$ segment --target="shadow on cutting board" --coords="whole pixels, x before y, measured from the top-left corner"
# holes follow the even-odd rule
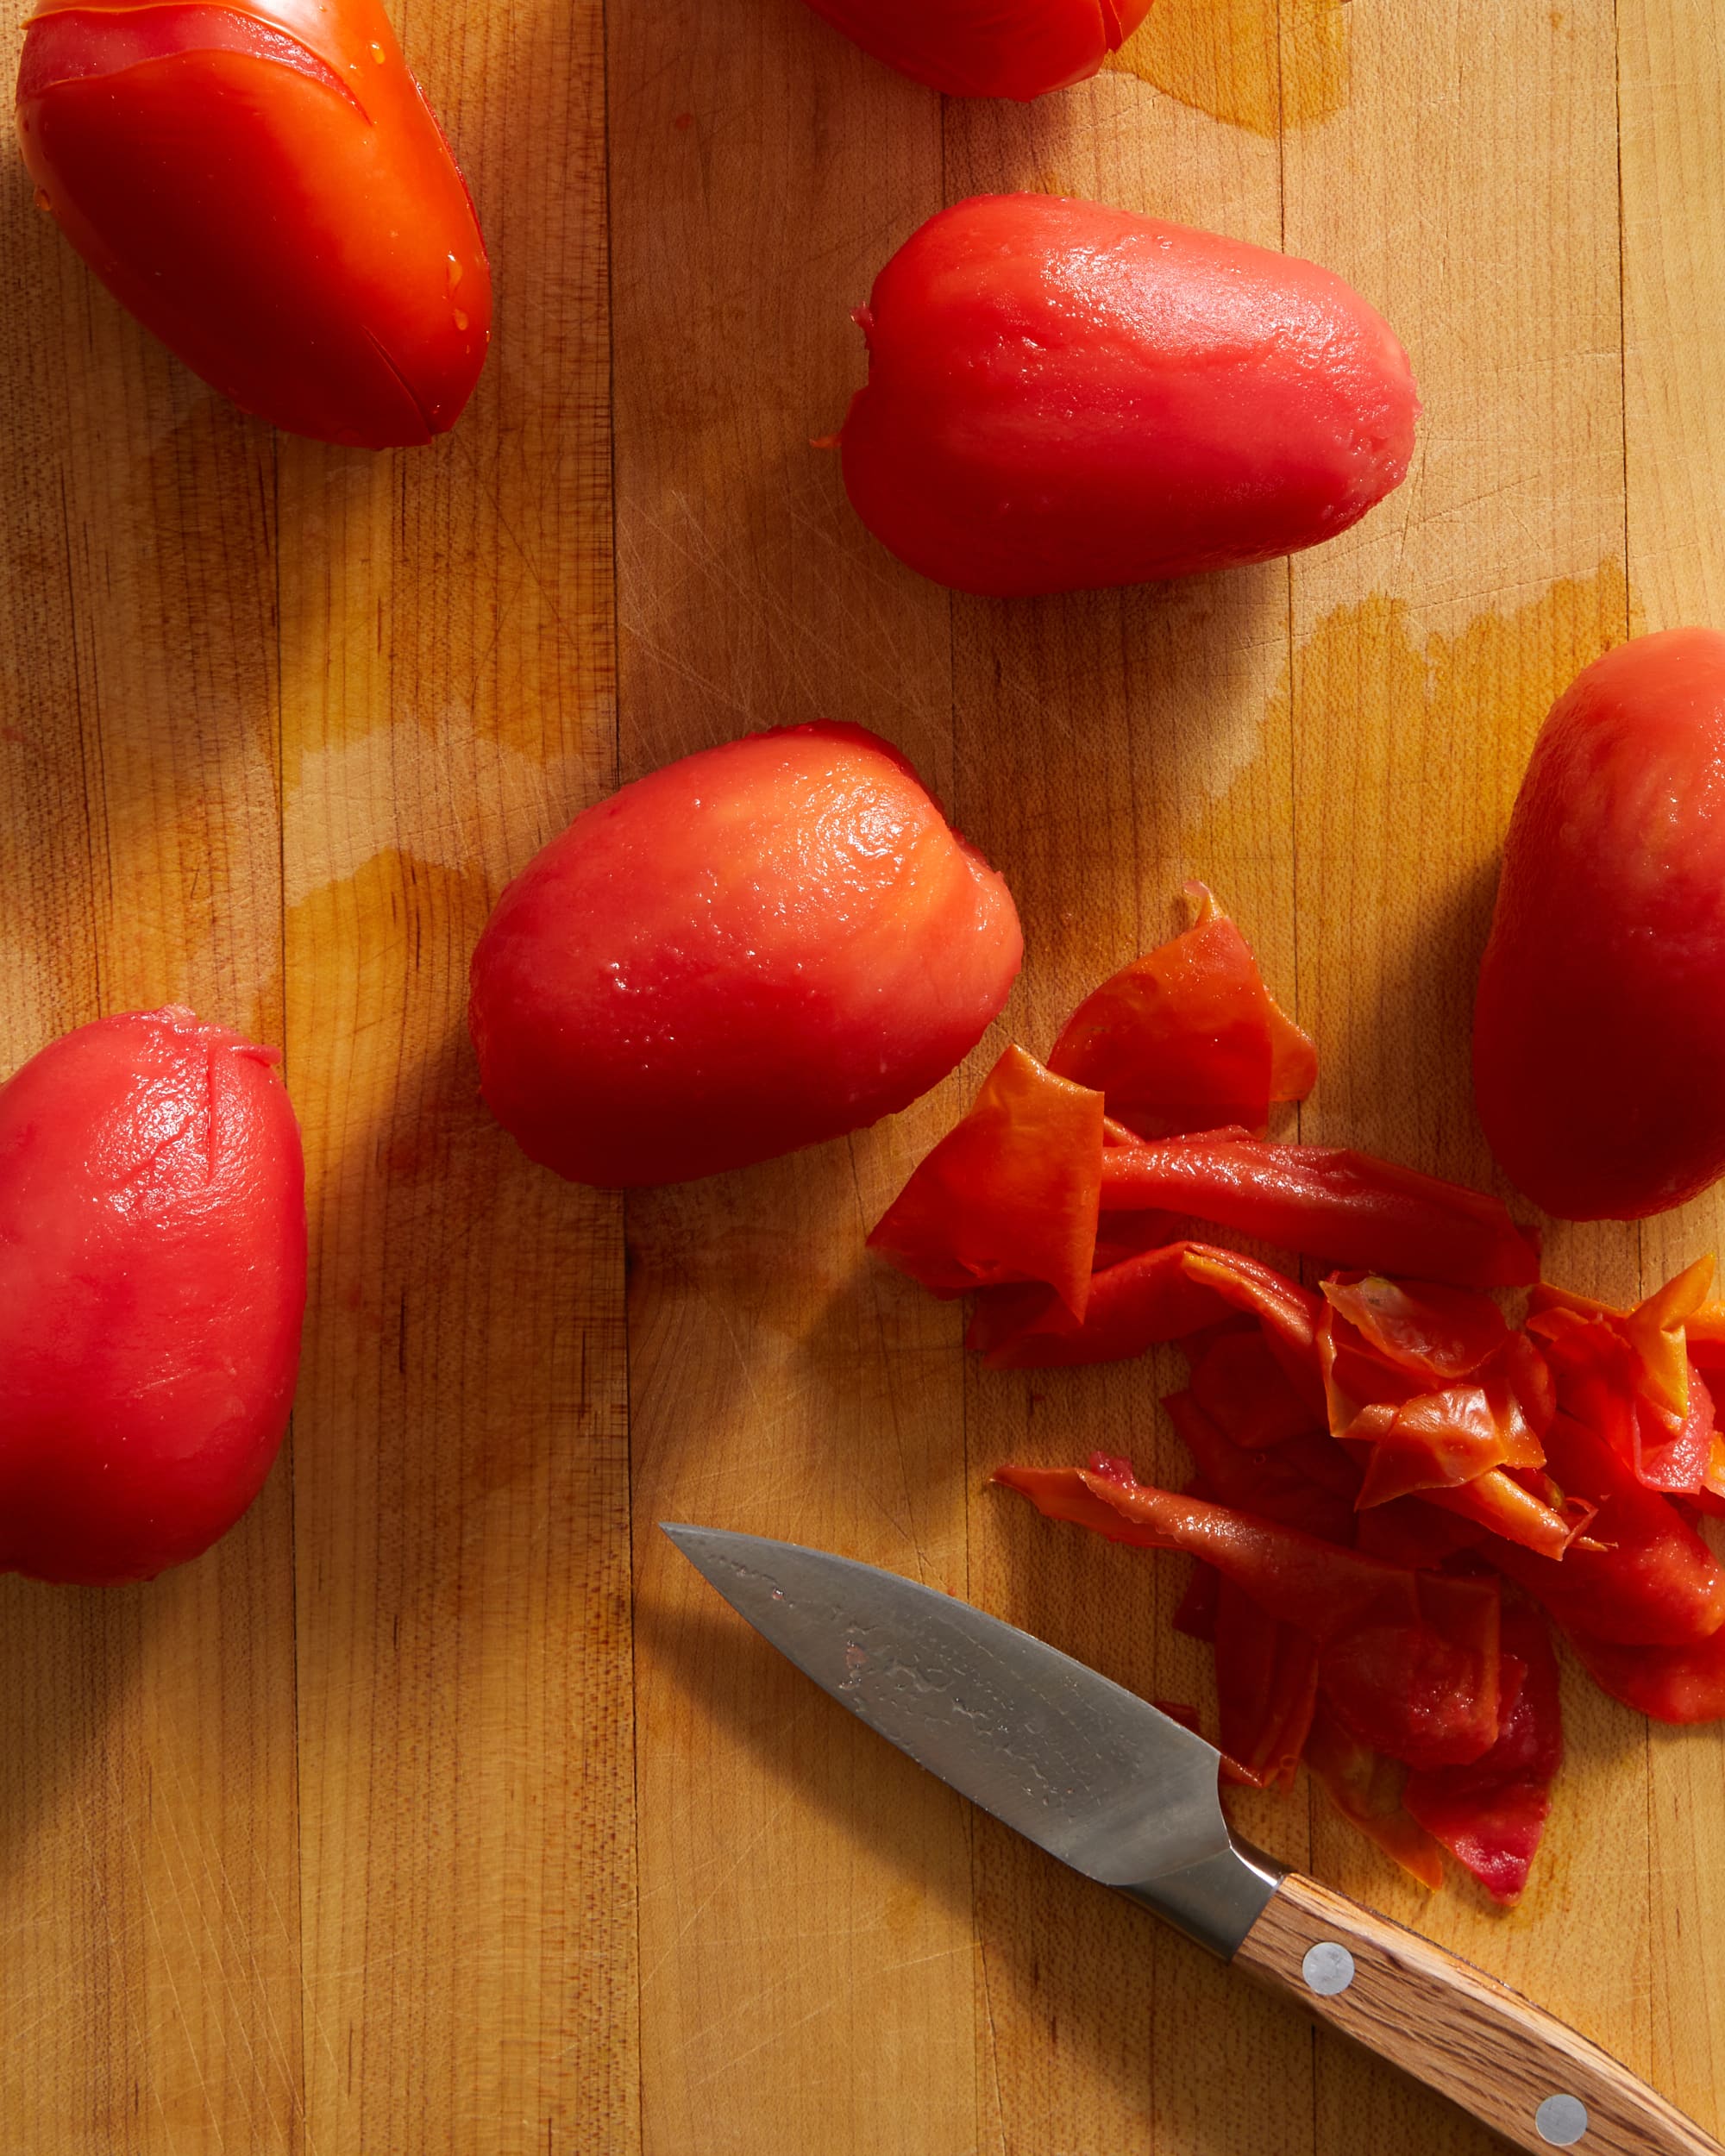
[[[158,1605],[148,1585],[120,1589],[57,1588],[16,1576],[0,1582],[0,1635],[5,1641],[6,1681],[0,1687],[0,1877],[13,1883],[41,1858],[42,1841],[53,1836],[86,1791],[113,1783],[121,1772],[125,1707],[136,1689]]]
[[[291,1590],[284,1552],[289,1527],[286,1450],[250,1513],[214,1550],[150,1583],[120,1588],[60,1588],[14,1577],[0,1581],[0,1911],[8,1935],[29,1941],[16,1958],[19,2009],[46,2017],[65,2002],[110,1997],[118,2015],[141,1954],[192,1955],[226,1934],[237,1905],[250,1912],[250,1881],[234,1875],[292,1846],[294,1723]],[[296,1951],[297,1927],[281,1907],[248,1942],[244,1984],[257,1966]]]

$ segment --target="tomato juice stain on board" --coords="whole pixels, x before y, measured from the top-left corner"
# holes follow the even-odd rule
[[[1322,614],[1296,642],[1268,712],[1267,741],[1290,737],[1299,867],[1295,893],[1300,1021],[1317,1036],[1322,1079],[1301,1121],[1306,1141],[1349,1144],[1416,1163],[1428,1172],[1502,1192],[1473,1111],[1469,1045],[1477,968],[1489,927],[1502,844],[1530,745],[1558,691],[1634,625],[1622,563],[1609,557],[1590,573],[1538,586],[1524,605],[1439,614],[1381,591]],[[1613,1287],[1616,1248],[1559,1233],[1547,1239],[1546,1261],[1557,1277]]]
[[[1351,78],[1349,10],[1345,0],[1288,0],[1286,38],[1280,35],[1276,0],[1157,0],[1139,29],[1102,63],[1103,69],[1132,73],[1186,105],[1267,138],[1326,121],[1348,104]]]
[[[1421,632],[1409,602],[1379,591],[1324,614],[1283,660],[1276,686],[1255,719],[1242,707],[1237,730],[1217,719],[1210,786],[1184,788],[1178,822],[1143,874],[1147,885],[1249,855],[1269,819],[1285,814],[1290,780],[1298,794],[1302,832],[1298,895],[1301,1022],[1320,1025],[1322,1077],[1314,1101],[1336,1120],[1304,1125],[1308,1140],[1356,1144],[1412,1158],[1386,1129],[1358,1130],[1347,1120],[1350,1052],[1424,1057],[1419,1088],[1451,1105],[1444,1158],[1419,1156],[1420,1167],[1465,1180],[1490,1179],[1489,1156],[1472,1124],[1468,1051],[1475,977],[1489,923],[1501,843],[1529,748],[1553,698],[1583,667],[1637,626],[1622,565],[1609,559],[1590,575],[1554,581],[1522,607],[1465,615],[1452,632]],[[1357,906],[1366,907],[1372,982],[1320,984],[1323,926]],[[1447,905],[1383,866],[1396,844],[1414,845],[1427,803],[1455,868]],[[1253,937],[1269,950],[1271,975],[1294,995],[1294,952],[1277,953],[1262,899],[1250,913]],[[1440,798],[1427,762],[1434,739],[1453,744]],[[1347,833],[1346,866],[1332,849],[1343,842],[1307,827],[1320,812],[1331,830]],[[1143,605],[1175,605],[1179,592],[1143,594]],[[1350,1004],[1358,1007],[1359,1043],[1351,1040]],[[1383,1013],[1382,1037],[1372,1046],[1373,1012]],[[1205,596],[1195,582],[1185,604]]]

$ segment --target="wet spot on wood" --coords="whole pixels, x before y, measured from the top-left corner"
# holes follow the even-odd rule
[[[1348,102],[1350,85],[1350,9],[1346,0],[1286,0],[1286,22],[1280,26],[1272,0],[1156,0],[1144,24],[1104,66],[1134,74],[1184,104],[1266,137],[1319,123],[1342,110]]]

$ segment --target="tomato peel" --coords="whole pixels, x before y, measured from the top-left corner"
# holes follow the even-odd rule
[[[1193,927],[1114,974],[1083,1000],[1069,1019],[1048,1058],[1050,1069],[1106,1093],[1109,1117],[1138,1138],[1153,1138],[1229,1125],[1261,1131],[1271,1102],[1303,1099],[1316,1079],[1316,1053],[1309,1039],[1281,1012],[1267,992],[1250,945],[1205,886],[1195,882],[1186,887],[1198,910]]]
[[[1178,1242],[1142,1253],[1094,1275],[1083,1323],[1076,1328],[1051,1290],[1038,1288],[1002,1288],[981,1294],[966,1340],[994,1368],[1073,1367],[1135,1358],[1153,1344],[1183,1337],[1235,1312],[1247,1312],[1262,1320],[1266,1341],[1296,1387],[1304,1382],[1318,1395],[1313,1327],[1319,1307],[1316,1298],[1268,1267],[1237,1253],[1197,1243]]]
[[[1362,1742],[1334,1716],[1320,1708],[1314,1720],[1305,1750],[1307,1764],[1339,1813],[1384,1851],[1400,1867],[1431,1891],[1438,1890],[1443,1884],[1442,1850],[1440,1843],[1405,1811],[1401,1800],[1409,1771]]]
[[[1551,1466],[1565,1489],[1597,1507],[1588,1530],[1596,1547],[1571,1546],[1559,1561],[1502,1539],[1490,1547],[1490,1562],[1534,1597],[1565,1631],[1634,1646],[1681,1646],[1705,1638],[1725,1626],[1725,1574],[1705,1545],[1662,1495],[1644,1487],[1630,1465],[1596,1432],[1560,1413],[1546,1438]]]
[[[1015,1045],[1008,1045],[992,1069],[969,1112],[922,1162],[867,1239],[869,1247],[938,1296],[955,1296],[992,1283],[1039,1282],[1051,1288],[1075,1319],[1082,1320],[1089,1297],[1096,1238],[1102,1143],[1102,1094],[1057,1075]]]
[[[1597,1639],[1585,1631],[1565,1629],[1571,1645],[1593,1681],[1609,1695],[1638,1713],[1670,1723],[1685,1725],[1725,1719],[1725,1627],[1688,1644],[1652,1647]]]
[[[1320,1659],[1316,1644],[1307,1633],[1268,1617],[1245,1591],[1226,1578],[1220,1583],[1214,1636],[1220,1747],[1243,1780],[1256,1787],[1291,1789],[1318,1700]]]
[[[1107,1212],[1148,1206],[1195,1217],[1343,1267],[1475,1288],[1530,1285],[1538,1276],[1538,1249],[1496,1199],[1348,1149],[1276,1144],[1249,1138],[1185,1138],[1104,1150],[1101,1205]]]
[[[1150,1547],[1182,1549],[1201,1558],[1248,1594],[1267,1616],[1310,1634],[1320,1648],[1320,1689],[1331,1708],[1361,1737],[1413,1765],[1464,1764],[1479,1757],[1496,1739],[1500,1655],[1497,1583],[1492,1577],[1449,1578],[1388,1564],[1290,1527],[1136,1482],[1123,1463],[1098,1458],[1089,1470],[997,1469],[994,1479],[1017,1489],[1052,1516],[1096,1526],[1096,1502],[1117,1514],[1124,1531],[1104,1526],[1110,1538]]]
[[[1470,1765],[1410,1773],[1402,1790],[1402,1803],[1410,1817],[1440,1840],[1501,1905],[1513,1906],[1523,1891],[1549,1808],[1548,1789],[1562,1761],[1563,1744],[1558,1668],[1547,1628],[1536,1611],[1520,1600],[1503,1605],[1504,1666],[1520,1673],[1511,1698],[1507,1683],[1500,1712],[1500,1734],[1490,1750]]]

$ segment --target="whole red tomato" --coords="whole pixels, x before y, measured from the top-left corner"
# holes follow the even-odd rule
[[[810,6],[874,56],[919,81],[951,96],[1006,97],[1026,101],[1093,77],[1107,54],[1120,47],[1146,15],[1151,0],[809,0]]]
[[[1357,520],[1406,474],[1419,404],[1406,354],[1384,321],[1339,278],[1314,264],[1219,235],[1071,198],[1020,194],[973,197],[935,216],[888,261],[859,319],[869,345],[869,373],[842,428],[843,477],[861,519],[902,561],[938,582],[967,592],[1013,596],[1135,583],[1264,560],[1331,537]]]
[[[1020,925],[1006,882],[954,831],[900,752],[860,726],[824,722],[757,733],[670,762],[586,810],[507,886],[472,959],[470,1020],[486,1103],[530,1156],[569,1179],[598,1186],[662,1185],[750,1164],[863,1127],[926,1092],[972,1048],[1003,1005],[1022,959]]]
[[[331,442],[375,448],[423,443],[455,423],[478,378],[489,335],[492,291],[485,249],[465,182],[377,0],[246,0],[243,5],[78,4],[78,0],[46,0],[26,28],[16,93],[22,154],[43,204],[115,297],[196,372],[238,405],[287,430]]]
[[[1553,706],[1538,736],[1512,817],[1474,1016],[1474,1079],[1479,1116],[1495,1154],[1512,1181],[1549,1213],[1567,1219],[1638,1218],[1684,1202],[1725,1172],[1725,635],[1688,628],[1644,636],[1612,650],[1584,670]]]
[[[300,1136],[271,1052],[178,1007],[100,1019],[50,1044],[0,1087],[0,1567],[54,1581],[102,1584],[141,1579],[194,1557],[233,1525],[258,1492],[278,1451],[294,1393],[306,1282],[306,1227]]]

